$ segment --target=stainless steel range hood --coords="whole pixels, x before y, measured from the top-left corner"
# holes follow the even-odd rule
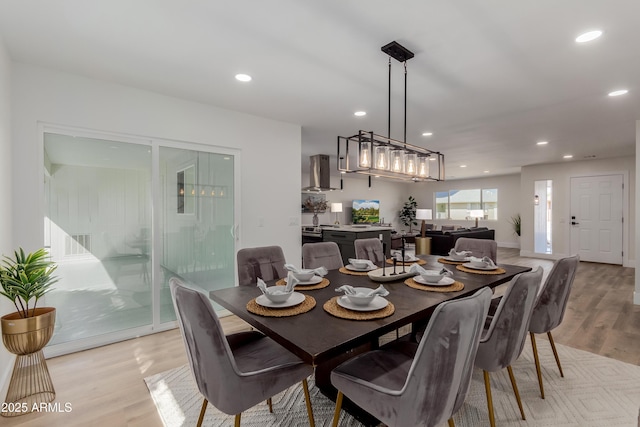
[[[331,191],[336,189],[330,187],[330,170],[329,155],[318,154],[316,155],[310,156],[310,186],[302,188],[302,191],[314,192]]]

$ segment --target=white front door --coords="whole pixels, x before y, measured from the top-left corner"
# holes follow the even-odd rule
[[[579,254],[582,261],[616,264],[622,264],[623,260],[622,248],[623,210],[623,175],[603,175],[571,178],[571,254]]]

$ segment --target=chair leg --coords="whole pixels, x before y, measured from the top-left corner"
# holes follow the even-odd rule
[[[551,332],[547,332],[547,333],[552,349],[558,367],[560,372],[561,377],[564,377],[562,369],[557,351],[555,345]]]
[[[241,415],[241,413],[237,414],[236,414],[235,418],[234,427],[240,427]]]
[[[450,418],[448,421],[448,426],[451,427],[455,427],[455,424],[453,418]]]
[[[491,392],[489,372],[485,370],[483,370],[485,386],[487,401],[488,410],[489,414],[490,424],[491,427],[495,427],[495,419],[493,407],[492,396]]]
[[[303,378],[302,383],[303,389],[305,397],[306,406],[309,419],[309,423],[310,427],[315,427],[315,423],[311,404],[310,397],[307,380]]]
[[[208,403],[207,399],[203,399],[203,401],[200,413],[197,424],[197,427],[201,427],[204,417],[207,407]]]
[[[530,335],[535,363],[537,375],[540,389],[541,397],[543,400],[545,398],[544,394],[544,390],[540,364],[539,357],[537,350],[537,347],[534,333],[530,332]]]
[[[267,402],[267,404],[269,408],[269,412],[272,413],[273,413],[272,402],[272,398],[268,398],[266,404]]]
[[[341,408],[343,397],[343,393],[339,391],[338,392],[336,400],[336,404],[333,421],[332,426],[333,427],[337,427],[340,416]]]
[[[525,416],[519,393],[514,375],[513,374],[512,367],[509,365],[507,368],[511,382],[520,412],[521,412],[522,419],[525,420]]]

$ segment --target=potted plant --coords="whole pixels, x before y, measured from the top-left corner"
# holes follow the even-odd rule
[[[411,233],[411,229],[412,225],[417,225],[416,219],[416,215],[417,203],[413,197],[409,195],[408,201],[404,203],[404,204],[399,214],[399,218],[402,224],[409,227],[409,233]]]
[[[0,317],[3,343],[10,352],[18,356],[14,366],[13,373],[5,402],[10,403],[14,411],[3,411],[2,416],[13,416],[31,412],[40,402],[51,402],[55,397],[55,391],[48,372],[42,350],[52,337],[55,321],[55,307],[37,307],[39,299],[53,288],[50,287],[58,280],[53,274],[57,267],[49,260],[47,251],[43,248],[27,255],[21,247],[12,257],[5,256],[0,268],[0,293],[12,301],[16,308],[15,312]]]

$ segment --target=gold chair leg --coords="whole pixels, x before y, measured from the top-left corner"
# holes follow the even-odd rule
[[[236,413],[234,425],[236,427],[240,427],[241,415],[241,413],[237,414]]]
[[[203,399],[203,401],[200,413],[197,424],[197,427],[201,427],[204,417],[207,407],[208,403],[207,399]]]
[[[485,386],[487,401],[488,410],[489,414],[490,424],[491,427],[495,427],[495,419],[493,407],[492,397],[490,385],[490,381],[489,372],[485,370],[483,370]]]
[[[267,400],[267,404],[269,408],[269,412],[272,413],[273,413],[272,402],[272,398],[268,398]]]
[[[530,332],[530,336],[532,345],[535,364],[540,390],[542,400],[545,398],[544,394],[544,390],[540,364],[539,357],[537,350],[537,347],[534,333]]]
[[[555,345],[551,332],[547,332],[547,333],[552,349],[556,362],[560,372],[561,377],[564,377],[558,354]]]
[[[525,416],[519,393],[514,375],[513,374],[512,367],[509,365],[507,368],[511,382],[517,402],[519,408],[521,413],[522,419],[525,420]]]
[[[339,391],[338,392],[336,400],[336,404],[333,421],[332,426],[333,427],[337,427],[340,416],[341,408],[343,397],[343,393]]]
[[[455,427],[455,424],[453,418],[450,418],[448,421],[448,426],[451,427]]]
[[[306,379],[303,379],[302,382],[303,389],[305,397],[306,406],[309,419],[309,423],[310,427],[315,427],[315,424],[313,412],[311,404],[309,391],[308,387],[308,383]]]

